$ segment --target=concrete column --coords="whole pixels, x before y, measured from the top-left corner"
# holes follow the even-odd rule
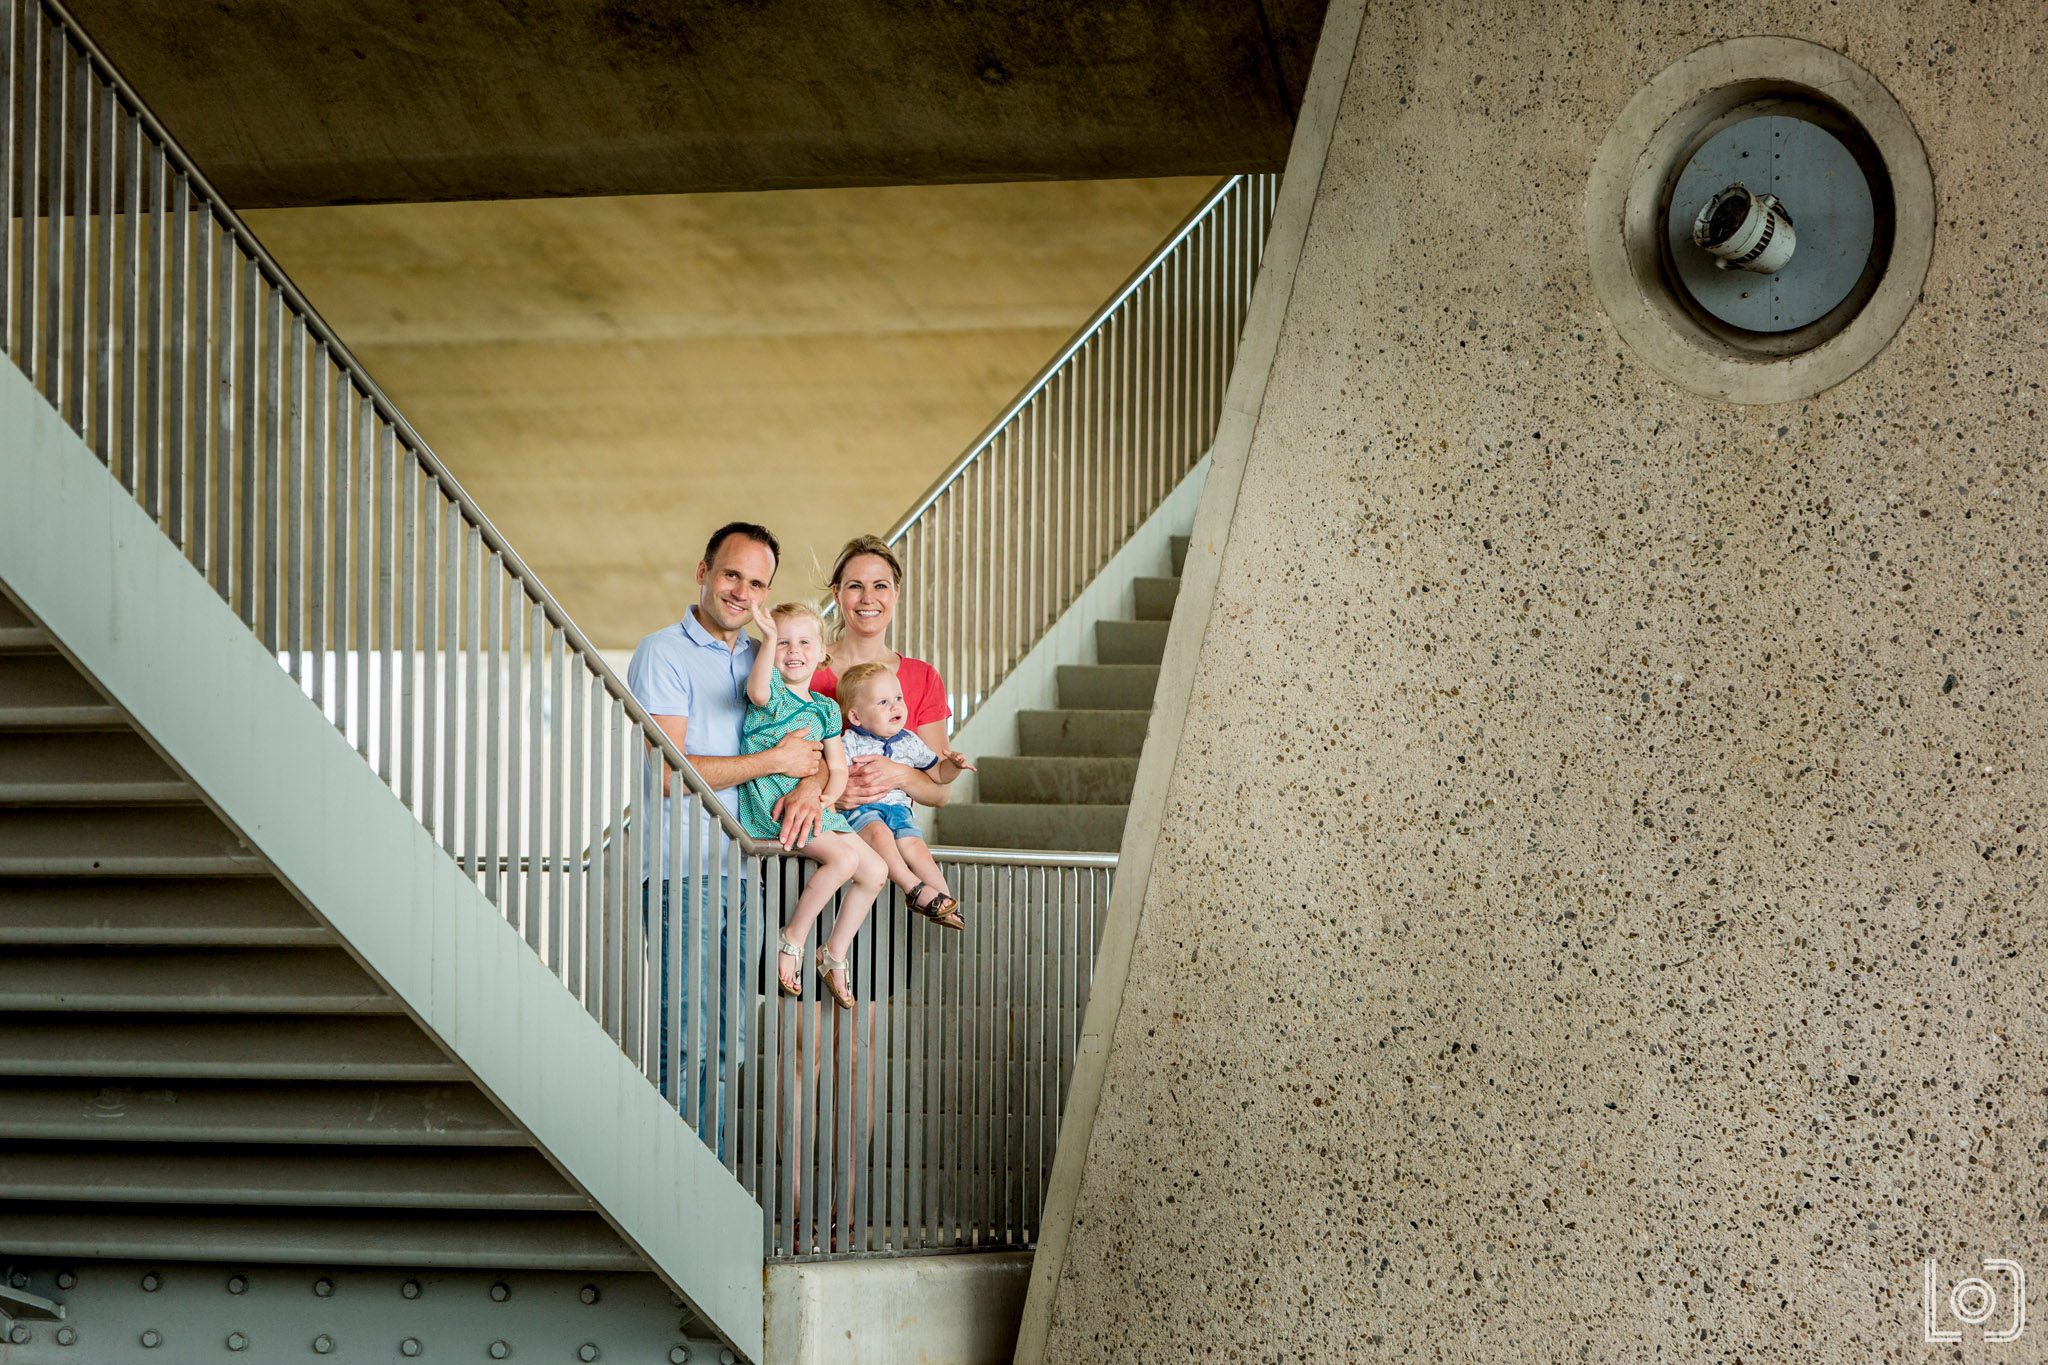
[[[1129,947],[1101,989],[1049,1226],[1024,1330],[1022,1359],[1176,1358],[1236,1341],[1259,1358],[1505,1360],[1920,1359],[1925,1262],[1936,1262],[1938,1327],[1984,1335],[1949,1314],[1948,1288],[2005,1256],[2048,1278],[2040,1192],[2048,1182],[2048,946],[2041,931],[2042,646],[2048,266],[2039,208],[2048,190],[2039,90],[2048,82],[2048,22],[2034,6],[1839,6],[1778,0],[1735,10],[1397,0],[1369,8],[1352,60],[1317,77],[1339,106],[1275,348],[1235,451],[1220,445],[1181,609],[1155,721],[1180,731],[1145,757],[1109,943]],[[1584,237],[1586,174],[1615,115],[1649,77],[1702,44],[1746,32],[1806,37],[1862,63],[1899,98],[1927,147],[1942,208],[1924,295],[1889,348],[1861,372],[1807,402],[1743,407],[1678,390],[1622,343],[1590,285]]]

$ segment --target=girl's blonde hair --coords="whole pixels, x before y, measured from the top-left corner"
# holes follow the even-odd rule
[[[821,642],[825,633],[822,619],[818,611],[809,604],[798,601],[779,603],[768,613],[777,623],[796,618],[808,618],[816,629]],[[831,657],[828,651],[822,657],[819,664],[820,669],[829,666]]]

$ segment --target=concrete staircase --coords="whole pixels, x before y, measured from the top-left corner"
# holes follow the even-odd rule
[[[116,1244],[131,1256],[398,1265],[535,1267],[638,1271],[645,1265],[531,1140],[303,905],[36,624],[0,593],[0,1245],[21,1256],[94,1257]]]
[[[1060,665],[1056,709],[1023,711],[1018,718],[1018,755],[979,759],[978,800],[940,809],[935,830],[940,844],[964,847],[1101,852],[1118,852],[1189,542],[1188,536],[1171,537],[1172,576],[1137,578],[1134,587],[1135,619],[1095,621],[1097,663]]]

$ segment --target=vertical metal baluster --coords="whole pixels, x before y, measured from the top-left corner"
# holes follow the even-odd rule
[[[40,292],[38,288],[39,224],[45,212],[41,203],[44,91],[47,46],[41,7],[32,3],[22,6],[19,54],[21,130],[17,178],[21,231],[19,249],[20,285],[18,297],[19,330],[11,355],[33,382],[39,378],[40,341],[38,315]]]
[[[260,568],[258,539],[264,527],[258,482],[262,473],[262,429],[258,404],[264,397],[258,347],[262,342],[262,295],[265,285],[255,260],[242,260],[242,360],[239,371],[233,364],[223,364],[220,375],[241,387],[240,461],[232,512],[236,515],[236,607],[252,631],[262,629],[262,605],[255,585]],[[236,274],[236,239],[222,227],[221,232],[221,275]],[[375,466],[369,442],[362,442],[365,457],[362,508],[367,526],[373,498],[369,477]],[[233,404],[233,389],[222,383],[221,404]],[[220,458],[229,459],[229,445],[223,439]],[[223,415],[220,436],[227,437],[227,421]]]
[[[561,863],[557,865],[555,902],[562,910],[562,925],[588,945],[593,941],[569,926],[602,927],[602,917],[593,916],[586,922],[583,916],[582,879],[567,867],[567,861],[576,851],[576,828],[585,821],[588,801],[594,792],[586,792],[586,780],[597,768],[604,741],[602,732],[592,729],[575,703],[580,699],[573,690],[573,675],[563,671],[558,653],[555,685],[563,719],[560,729],[558,792],[562,794],[558,822]],[[616,1040],[620,1035],[616,996],[603,993],[593,996],[590,1004],[602,1003],[607,1012],[599,1017]],[[605,958],[601,951],[586,955],[586,965],[594,977],[611,983],[616,981],[604,968]]]
[[[524,843],[527,861],[525,903],[527,918],[525,934],[527,942],[580,997],[580,982],[570,975],[567,961],[556,945],[560,937],[549,930],[558,913],[553,903],[545,898],[545,858],[548,805],[560,770],[547,762],[548,722],[546,711],[546,611],[537,599],[527,603],[528,734],[525,747],[533,759]]]
[[[284,474],[282,444],[283,313],[281,293],[272,283],[263,280],[257,287],[263,319],[260,369],[253,379],[260,387],[261,443],[258,490],[253,506],[253,527],[245,520],[245,543],[252,552],[250,567],[259,578],[254,606],[260,613],[260,636],[273,654],[277,652],[281,632],[278,581],[279,542],[281,537]],[[390,567],[388,549],[389,513],[381,515],[377,552],[380,568],[380,582],[388,584]],[[380,617],[379,653],[388,645],[391,619],[387,609]],[[386,707],[380,726],[389,733],[389,711]],[[388,482],[388,473],[380,471],[380,478]]]
[[[356,751],[373,765],[377,762],[377,743],[370,732],[377,705],[377,675],[383,671],[377,614],[377,403],[350,382],[349,441],[354,448],[354,500],[356,504],[356,580],[350,594],[356,605]]]
[[[117,103],[112,89],[94,78],[88,61],[81,61],[81,69],[97,120],[97,212],[93,221],[92,248],[94,262],[92,288],[94,315],[92,366],[86,371],[92,447],[119,478],[121,469],[114,417],[116,339],[114,331],[116,200],[119,166],[119,144],[116,138]]]
[[[440,657],[440,609],[446,572],[440,531],[445,513],[445,496],[439,479],[420,471],[419,550],[420,568],[418,642],[419,745],[417,755],[416,811],[429,832],[440,832],[440,783],[446,779],[439,769],[439,731],[445,708],[442,661]]]
[[[198,478],[197,460],[188,438],[187,388],[204,337],[196,336],[192,294],[192,229],[189,182],[181,172],[175,177],[169,230],[170,312],[166,390],[167,416],[169,425],[166,474],[169,533],[174,541],[185,544],[188,533],[188,502]],[[188,547],[188,556],[204,575],[208,566]]]
[[[892,894],[888,944],[891,990],[889,996],[886,1138],[888,1201],[885,1207],[885,1242],[902,1251],[908,1222],[907,1201],[910,1173],[906,1143],[909,974],[907,943],[909,916],[900,896]]]
[[[331,470],[329,445],[334,366],[324,342],[315,340],[310,353],[306,397],[309,420],[308,443],[309,530],[308,607],[311,659],[311,699],[324,713],[330,692],[329,669],[334,653],[329,631],[332,588],[327,542]]]
[[[636,726],[630,725],[598,677],[586,668],[586,684],[590,695],[591,775],[589,783],[591,813],[586,819],[587,843],[605,838],[608,828],[620,828],[631,810],[632,790],[616,782],[608,784],[597,774],[600,756],[608,753],[622,766],[629,757],[639,756],[641,764],[655,764],[659,761],[646,754],[646,745]],[[626,898],[608,901],[595,861],[584,872],[582,896],[586,914],[611,926],[615,937],[627,923],[637,938],[644,926],[637,912],[628,919]],[[653,805],[639,808],[649,813],[638,818],[642,839],[657,839],[661,831],[658,794]],[[621,767],[621,779],[631,770]],[[637,964],[644,970],[643,958]]]
[[[306,429],[305,388],[306,332],[304,319],[295,312],[291,316],[281,400],[285,409],[284,525],[281,537],[282,555],[277,576],[283,598],[281,648],[290,662],[290,670],[304,683],[305,496]]]
[[[43,252],[44,303],[42,344],[43,358],[37,378],[43,394],[56,406],[62,402],[60,359],[64,332],[63,310],[64,176],[67,137],[66,44],[61,30],[51,24],[47,34],[45,117],[47,142],[45,153],[43,195],[45,225]]]
[[[604,794],[610,790],[604,769],[604,713],[611,699],[602,679],[585,662],[580,669],[584,694],[584,731],[588,748],[583,765],[590,794],[583,827],[574,847],[592,849],[592,859],[573,875],[583,884],[584,919],[603,946],[607,962],[614,962],[626,992],[621,1002],[621,1040],[627,1044],[627,1055],[643,1064],[650,1082],[660,1072],[644,1065],[653,1059],[641,1013],[648,1006],[641,974],[646,960],[635,952],[639,943],[639,920],[630,928],[604,916],[604,885],[594,855],[599,838],[604,836]]]
[[[218,233],[209,208],[199,201],[191,212],[194,259],[190,298],[194,319],[191,397],[193,526],[205,557],[208,575],[222,599],[235,606],[245,622],[254,623],[247,593],[236,594],[234,571],[237,561],[233,517],[249,518],[249,483],[242,486],[244,501],[237,509],[233,438],[234,262],[217,252]],[[251,405],[244,427],[254,430],[254,388],[250,387],[245,401]],[[252,366],[244,365],[243,383],[249,386]],[[244,326],[245,335],[253,339],[253,324]]]
[[[64,363],[64,411],[68,422],[84,437],[87,433],[87,407],[85,385],[91,366],[87,349],[89,258],[88,230],[91,212],[92,130],[92,78],[89,59],[80,51],[72,55],[69,82],[70,105],[69,112],[71,147],[68,181],[72,199],[68,218],[69,246],[68,358]]]
[[[759,1075],[755,1088],[760,1119],[756,1156],[760,1175],[756,1195],[764,1210],[764,1250],[773,1257],[792,1250],[781,1215],[786,1183],[779,1169],[792,1150],[785,1132],[787,1050],[783,1031],[788,1007],[774,983],[767,984],[760,1016],[762,1030]],[[773,860],[759,859],[752,864],[763,893],[759,902],[764,953],[774,951],[765,946],[779,936],[782,913],[781,885]],[[694,885],[701,881],[698,836],[701,820],[692,810],[686,882]],[[694,1007],[684,1031],[687,1042],[681,1056],[689,1062],[702,1055]],[[678,960],[683,969],[694,973],[699,965],[701,933],[693,932],[684,946],[684,957]],[[686,1083],[682,1089],[687,1119],[701,1134],[702,1128],[693,1119],[696,1085]],[[672,1009],[680,1009],[680,1000],[671,995]],[[693,983],[690,999],[700,1000]],[[682,806],[679,786],[675,804]],[[691,1074],[687,1064],[679,1074]],[[692,918],[693,928],[702,922]]]
[[[143,484],[149,490],[144,504],[153,517],[166,516],[165,455],[172,438],[164,423],[164,394],[167,353],[174,348],[175,316],[167,316],[165,247],[170,228],[168,160],[153,140],[147,143],[150,167],[149,186],[149,222],[147,226],[147,309],[145,322],[148,350],[144,383],[144,414],[142,438],[144,453]]]
[[[390,779],[402,802],[419,814],[425,809],[418,776],[422,761],[418,745],[420,694],[420,653],[417,627],[423,589],[420,559],[422,513],[430,515],[436,500],[428,473],[408,452],[399,461],[397,476],[402,489],[398,520],[398,583],[395,651],[398,674],[398,713],[393,722],[397,730],[398,760]]]
[[[124,112],[121,144],[122,184],[121,271],[123,282],[121,320],[122,345],[118,402],[120,412],[118,438],[123,455],[123,477],[129,489],[139,495],[144,507],[154,513],[155,501],[145,479],[145,464],[139,439],[138,422],[142,390],[140,368],[143,342],[141,297],[149,285],[143,269],[142,234],[142,174],[143,142],[140,120],[133,112]],[[0,349],[4,349],[6,312],[4,299],[0,299]],[[0,154],[0,195],[4,195],[8,180],[4,166],[4,154]],[[0,258],[0,288],[4,288],[5,262]],[[5,230],[0,230],[0,251],[4,251]],[[6,228],[7,220],[0,216],[0,229]],[[5,97],[0,95],[0,108],[5,108]]]
[[[500,855],[504,844],[500,837],[502,740],[502,663],[504,591],[507,577],[503,559],[493,551],[485,561],[480,577],[484,615],[483,634],[485,676],[483,715],[485,739],[483,774],[484,813],[483,850],[487,898],[504,913],[507,909]]]
[[[547,884],[552,920],[553,960],[568,961],[568,942],[581,940],[577,930],[568,924],[566,866],[570,803],[568,740],[573,721],[568,705],[562,631],[551,622],[547,631],[548,649],[549,742],[551,757],[549,826],[544,842],[548,853]],[[600,1022],[601,994],[593,960],[581,953],[578,974],[584,983],[582,997],[586,1006]]]
[[[378,440],[374,462],[377,473],[377,528],[375,537],[377,608],[376,654],[379,702],[379,736],[374,761],[387,784],[395,787],[399,725],[396,670],[401,648],[397,630],[397,561],[400,542],[398,482],[401,463],[410,464],[410,449],[397,447],[393,425],[380,418],[373,418]]]
[[[356,448],[353,432],[355,386],[345,369],[336,368],[332,384],[330,421],[333,475],[334,524],[332,542],[333,563],[331,585],[333,652],[335,677],[330,716],[344,733],[348,735],[360,686],[355,671],[355,657],[352,649],[354,613],[361,609],[354,588],[353,552],[357,511],[355,470]]]
[[[670,1029],[662,1040],[663,1054],[675,1087],[670,1096],[686,1123],[702,1137],[702,1110],[693,1068],[704,1055],[702,1033],[695,1023],[700,1012],[692,1007],[685,1016],[685,999],[700,1006],[705,997],[701,986],[703,922],[696,891],[704,876],[700,818],[681,774],[670,767],[665,753],[657,749],[657,780],[666,784],[667,797],[661,805],[667,836],[668,857],[665,884],[649,878],[645,913],[663,924],[663,961],[668,965],[663,992]],[[770,1049],[765,1065],[772,1075],[775,1054]],[[692,928],[686,939],[684,925]],[[636,879],[639,870],[628,869]]]
[[[32,205],[15,194],[16,157],[15,150],[18,132],[29,125],[20,110],[24,80],[17,41],[23,20],[21,0],[0,0],[0,23],[4,23],[5,33],[0,35],[0,351],[17,358],[23,354],[17,344],[16,313],[19,295],[16,285],[15,224],[18,216],[25,245],[32,219]]]
[[[621,723],[605,728],[605,717],[595,712],[584,718],[577,731],[588,743],[588,776],[594,797],[599,789],[609,794],[608,803],[623,809],[632,800],[634,786],[633,748],[644,748],[637,735],[628,735]],[[572,922],[580,917],[585,954],[602,980],[597,1000],[613,1024],[608,1030],[614,1039],[623,1041],[624,1031],[621,966],[611,946],[617,942],[619,925],[608,924],[599,907],[584,906],[578,897],[572,907]],[[641,843],[645,836],[644,821],[626,823],[624,851],[635,866],[643,859]],[[578,738],[578,753],[582,752],[583,738]]]
[[[649,999],[645,986],[645,939],[639,916],[630,916],[617,923],[605,914],[601,899],[585,896],[588,914],[607,923],[606,941],[621,983],[620,1038],[627,1055],[639,1062],[651,1081],[659,1076],[658,1059],[646,1045],[645,1016]],[[601,792],[593,790],[593,803],[600,808],[615,803],[622,810],[631,808],[636,818],[631,822],[642,831],[643,855],[653,877],[663,877],[669,872],[663,861],[660,834],[663,827],[658,815],[658,760],[643,742],[627,746],[627,771],[633,783],[625,802],[607,802]],[[582,669],[586,686],[594,680]],[[593,716],[594,727],[603,718]]]
[[[506,700],[505,711],[506,743],[505,905],[508,919],[531,946],[536,946],[531,903],[526,894],[527,878],[521,861],[528,849],[524,816],[529,780],[526,770],[526,756],[535,736],[526,727],[526,623],[529,603],[523,580],[515,576],[508,578],[505,631]],[[549,963],[558,973],[561,964]]]
[[[441,758],[441,818],[442,846],[452,854],[459,854],[463,771],[461,750],[462,722],[457,712],[462,694],[461,611],[464,531],[466,524],[460,505],[449,501],[443,512],[440,617],[443,631],[444,705],[443,751]],[[566,848],[557,851],[566,857]]]
[[[466,524],[462,541],[462,615],[464,694],[460,771],[463,790],[463,865],[472,882],[478,879],[481,869],[484,785],[479,769],[483,747],[482,655],[480,648],[482,605],[481,582],[485,565],[480,529]]]
[[[1032,1231],[1035,1237],[1049,1152],[1047,1118],[1050,1105],[1045,1080],[1045,1021],[1049,1014],[1045,975],[1045,919],[1042,895],[1034,888],[1032,867],[1015,868],[1012,881],[1018,898],[1014,911],[1022,924],[1026,945],[1028,1000],[1024,1011],[1023,1042],[1028,1110],[1026,1187],[1032,1204]]]

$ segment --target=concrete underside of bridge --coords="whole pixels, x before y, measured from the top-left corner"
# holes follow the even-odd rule
[[[486,5],[397,0],[295,0],[290,4],[169,0],[74,0],[78,18],[237,208],[347,203],[1236,173],[1275,170],[1283,158],[1326,0],[1243,0],[1193,6],[1131,1],[906,6],[890,0],[681,5],[652,0],[528,0]]]
[[[2039,931],[2044,572],[2048,258],[2041,239],[2048,25],[2038,8],[1942,0],[1908,9],[1774,0],[1732,11],[1575,1],[1511,14],[1481,0],[1375,3],[1306,96],[1301,133],[1328,152],[1288,180],[1244,354],[1271,366],[1237,383],[1189,558],[1078,1069],[1020,1360],[1193,1356],[1235,1337],[1285,1359],[1874,1361],[1923,1358],[1923,1262],[1936,1260],[1938,1325],[1970,1342],[2010,1323],[2012,1279],[1991,1271],[1992,1322],[1953,1317],[1947,1289],[1997,1256],[2043,1265],[2048,943]],[[1925,286],[1894,340],[1863,370],[1806,401],[1739,406],[1678,389],[1636,357],[1596,296],[1586,252],[1588,171],[1619,112],[1654,74],[1714,40],[1749,33],[1799,36],[1857,61],[1895,95],[1924,143],[1941,204]],[[1275,253],[1305,217],[1298,269]]]

